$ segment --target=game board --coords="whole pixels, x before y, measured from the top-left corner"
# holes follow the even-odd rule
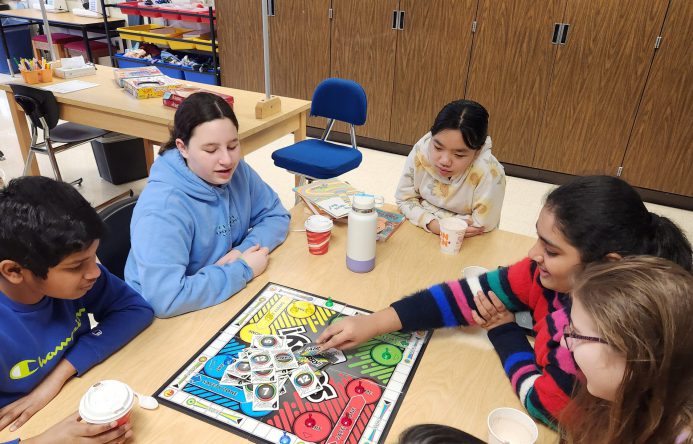
[[[254,334],[285,335],[292,352],[316,340],[325,327],[340,318],[369,312],[321,297],[269,282],[234,318],[154,394],[163,404],[245,437],[251,441],[276,444],[321,443],[330,444],[383,442],[425,349],[431,333],[427,331],[408,334],[398,332],[377,337],[352,350],[344,351],[346,361],[330,365],[317,371],[322,390],[302,399],[291,384],[284,384],[286,392],[279,397],[277,410],[254,411],[241,388],[219,384],[226,368],[240,352],[249,347]],[[344,416],[354,419],[344,421]]]

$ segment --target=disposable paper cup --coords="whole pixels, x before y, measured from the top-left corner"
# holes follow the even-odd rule
[[[465,267],[462,272],[463,277],[466,279],[470,279],[474,277],[477,277],[488,272],[488,271],[489,270],[484,267],[478,266],[468,266],[470,267]]]
[[[534,444],[538,438],[538,429],[535,423],[529,416],[522,412],[513,408],[497,408],[489,414],[487,422],[489,431],[488,444]]]
[[[333,226],[332,220],[324,216],[318,215],[313,215],[308,218],[305,223],[309,253],[316,255],[323,255],[328,251],[331,234],[331,230]]]
[[[440,227],[440,248],[443,253],[452,255],[457,254],[460,250],[466,229],[468,225],[462,219],[451,217],[447,218],[441,219],[439,223]]]
[[[103,380],[91,386],[81,399],[79,407],[79,413],[82,419],[91,424],[106,424],[116,420],[119,427],[128,422],[130,418],[131,410],[134,404],[135,395],[133,391],[127,384],[114,380]]]

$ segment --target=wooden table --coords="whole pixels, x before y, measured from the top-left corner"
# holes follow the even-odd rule
[[[169,128],[172,127],[175,109],[163,106],[161,98],[143,99],[136,99],[114,83],[113,68],[98,65],[96,75],[81,77],[77,80],[99,84],[100,86],[65,94],[55,94],[60,106],[60,118],[67,121],[88,125],[139,137],[145,139],[145,152],[148,170],[152,163],[154,156],[152,145],[164,143],[169,139]],[[187,85],[221,92],[234,97],[234,110],[239,122],[239,135],[243,152],[247,154],[269,143],[286,134],[293,133],[295,142],[306,139],[306,117],[311,105],[309,101],[281,97],[281,113],[261,120],[255,118],[255,106],[259,99],[264,98],[264,94],[191,82],[181,81]],[[25,115],[16,102],[8,84],[0,84],[0,89],[6,91],[9,106],[23,158],[27,157],[31,139]],[[38,175],[38,169],[34,160],[32,175]],[[65,81],[54,77],[54,83]]]
[[[103,379],[119,379],[129,384],[137,391],[152,394],[210,339],[269,281],[343,301],[361,308],[377,310],[409,293],[432,284],[457,277],[464,266],[479,265],[491,268],[521,259],[534,242],[533,238],[496,230],[479,238],[465,239],[460,255],[452,257],[440,254],[436,237],[408,223],[404,224],[387,242],[378,244],[375,270],[365,275],[349,272],[345,266],[346,226],[340,223],[335,225],[328,253],[323,256],[312,256],[307,251],[305,232],[291,232],[286,242],[272,253],[268,269],[239,293],[217,306],[169,319],[160,319],[119,352],[81,377],[69,381],[57,398],[21,428],[21,437],[32,436],[77,409],[80,397],[91,384]],[[387,443],[395,442],[398,434],[411,425],[430,422],[447,424],[467,431],[485,440],[487,436],[486,417],[492,409],[506,405],[523,410],[485,333],[479,329],[451,329],[436,332],[426,350],[388,436]],[[133,410],[133,424],[137,443],[192,443],[247,442],[245,439],[161,405],[157,411]],[[302,229],[306,215],[301,205],[292,210],[291,229]],[[556,433],[540,425],[540,443],[557,443]],[[0,440],[14,436],[4,430],[0,435]]]
[[[94,61],[92,55],[91,49],[88,43],[91,40],[103,39],[107,37],[103,36],[88,38],[88,32],[105,33],[104,21],[102,17],[89,17],[79,16],[69,12],[55,13],[47,12],[46,14],[49,24],[64,28],[80,30],[83,38],[89,61]],[[26,20],[32,23],[36,23],[42,26],[44,22],[41,11],[37,9],[30,8],[28,9],[15,9],[0,11],[0,19],[4,17],[8,17]],[[111,18],[107,20],[109,30],[114,30],[118,27],[124,26],[126,20],[122,19],[113,19]],[[9,61],[12,57],[9,52],[2,24],[0,20],[0,36]],[[13,67],[10,63],[9,67],[11,75],[13,72]]]

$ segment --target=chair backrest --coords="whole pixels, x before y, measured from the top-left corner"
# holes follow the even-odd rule
[[[367,108],[367,98],[364,90],[361,85],[354,81],[337,78],[328,78],[320,83],[315,89],[312,100],[311,115],[333,119],[349,123],[353,125],[362,125],[366,122]]]
[[[59,106],[53,92],[18,84],[10,84],[16,102],[21,106],[25,113],[31,120],[34,126],[38,128],[43,128],[39,118],[43,117],[48,125],[48,129],[52,129],[58,124],[59,118]]]
[[[103,265],[113,274],[124,280],[124,271],[125,265],[130,249],[131,244],[130,239],[130,224],[137,197],[131,197],[116,202],[100,212],[101,217],[107,227],[107,231],[100,241],[97,251],[97,256]]]

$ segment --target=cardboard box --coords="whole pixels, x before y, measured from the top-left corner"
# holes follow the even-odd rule
[[[96,75],[96,68],[92,65],[83,65],[85,66],[70,68],[63,68],[59,66],[53,68],[53,72],[55,76],[66,79],[70,79],[92,75]]]
[[[124,80],[133,78],[148,77],[158,76],[163,75],[160,70],[156,67],[152,66],[147,66],[145,67],[122,68],[114,69],[114,79],[117,85],[122,88],[124,87]]]
[[[130,94],[138,99],[162,97],[166,91],[172,90],[178,88],[182,85],[181,81],[176,79],[172,79],[166,76],[152,76],[148,77],[143,77],[128,79],[124,80],[124,89]]]
[[[163,105],[177,109],[182,102],[190,95],[199,92],[207,92],[222,97],[233,109],[234,99],[232,96],[212,91],[199,88],[178,88],[165,92],[163,96]]]

